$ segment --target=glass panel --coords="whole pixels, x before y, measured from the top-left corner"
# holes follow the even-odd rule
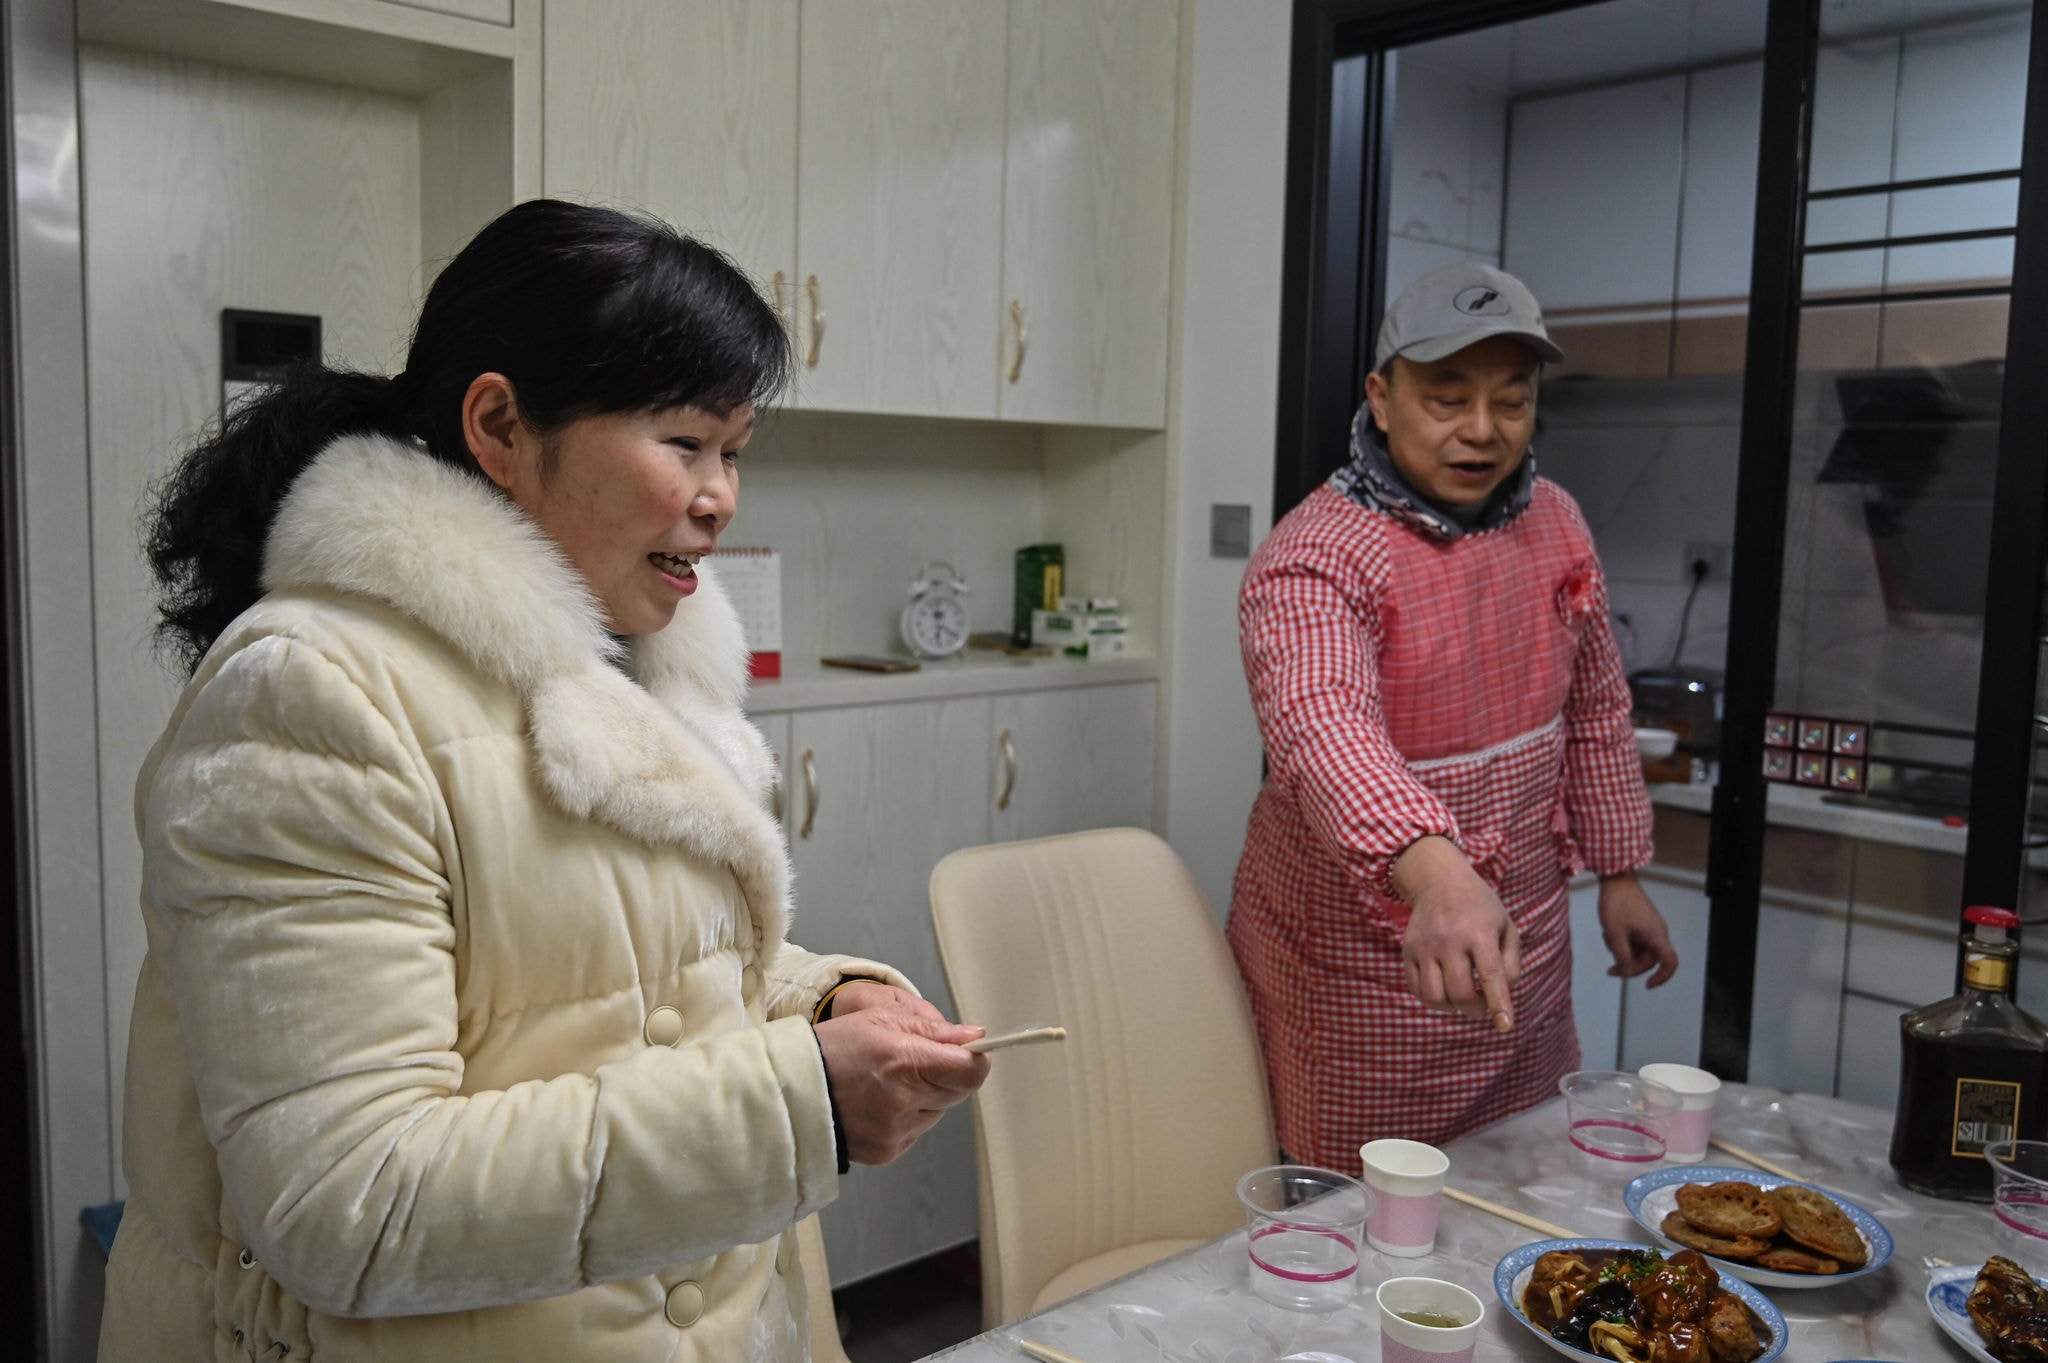
[[[2000,236],[1842,252],[1809,251],[1805,264],[1775,705],[1779,715],[1765,769],[1772,778],[1765,898],[1750,1077],[1887,1103],[1897,1088],[1897,1048],[1847,1045],[1846,1020],[1890,1015],[1951,993],[1978,677],[2013,237]],[[2029,6],[1907,2],[1880,6],[1823,6],[1809,190],[1866,189],[1870,192],[1809,202],[1808,246],[2012,228],[2017,179],[1905,189],[1890,186],[1935,177],[2018,171]],[[1776,1017],[1766,990],[1785,987],[1772,956],[1800,945],[1809,950],[1792,1016]],[[1817,835],[1846,867],[1820,894],[1788,891],[1796,863],[1818,864]]]
[[[1707,922],[1703,873],[1727,622],[1761,104],[1765,0],[1617,0],[1395,52],[1387,298],[1429,268],[1462,258],[1500,265],[1530,285],[1568,358],[1545,375],[1539,399],[1538,468],[1579,502],[1606,573],[1615,634],[1636,693],[1638,723],[1678,733],[1678,750],[1651,766],[1659,848],[1648,886],[1676,936],[1681,972],[1653,995],[1609,978],[1590,879],[1574,893],[1575,1008],[1588,1065],[1693,1059],[1698,1054]],[[1854,288],[1882,285],[1883,251],[1872,251]],[[1875,226],[1855,229],[1883,236],[1885,207],[1877,200]]]

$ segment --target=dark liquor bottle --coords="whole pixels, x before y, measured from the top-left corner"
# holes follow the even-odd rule
[[[1939,1197],[1990,1202],[1993,1175],[1982,1153],[1985,1145],[2007,1139],[2040,1139],[2048,1135],[2048,1028],[2018,1007],[2012,997],[2013,963],[2018,947],[2008,934],[2020,921],[2010,910],[1971,906],[1964,915],[1974,928],[1964,939],[1964,989],[1953,997],[1901,1016],[1902,1073],[1889,1160],[1908,1189]]]

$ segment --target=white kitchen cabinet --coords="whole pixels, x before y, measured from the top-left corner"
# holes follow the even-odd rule
[[[1686,76],[1670,76],[1520,102],[1511,125],[1504,267],[1526,281],[1549,313],[1586,309],[1670,307],[1674,296],[1682,167],[1684,163]]]
[[[1681,964],[1678,973],[1654,991],[1647,989],[1644,975],[1624,982],[1622,1011],[1621,1069],[1633,1071],[1645,1064],[1660,1062],[1696,1064],[1700,1053],[1709,906],[1702,877],[1696,873],[1669,870],[1653,865],[1640,874],[1643,886],[1664,917]]]
[[[1762,93],[1761,61],[1699,70],[1690,76],[1686,119],[1682,208],[1680,224],[1677,297],[1682,304],[1747,302],[1750,282]]]
[[[1848,912],[1847,903],[1765,889],[1760,905],[1751,1023],[1748,1081],[1795,1091],[1827,1094],[1835,1091]]]
[[[1599,882],[1587,875],[1574,883],[1570,893],[1570,924],[1572,947],[1572,999],[1581,1052],[1582,1067],[1590,1069],[1614,1069],[1620,1064],[1622,983],[1607,973],[1612,961],[1606,950],[1598,918]]]
[[[1896,1107],[1901,1060],[1899,1018],[1907,1010],[1896,1003],[1847,992],[1841,999],[1839,1073],[1834,1096],[1888,1110]]]
[[[927,883],[933,864],[954,850],[986,842],[992,768],[989,751],[990,700],[977,698],[802,712],[790,717],[792,850],[796,876],[795,940],[811,951],[852,953],[883,961],[901,970],[942,1010],[953,1013],[930,924]],[[857,1166],[842,1182],[840,1197],[821,1217],[833,1278],[842,1282],[871,1275],[973,1238],[977,1229],[972,1125],[964,1107],[948,1115],[904,1157],[884,1167]]]
[[[1169,339],[1179,56],[1179,6],[1168,0],[548,0],[545,34],[545,192],[643,207],[723,247],[778,296],[803,359],[793,402],[819,410],[1156,428],[1163,426]]]
[[[1156,742],[1156,685],[1141,683],[1015,694],[995,698],[993,719],[997,791],[989,841],[1002,842],[1049,836],[1092,828],[1153,826]]]
[[[774,755],[777,771],[777,783],[773,799],[776,818],[788,833],[792,800],[790,740],[791,718],[782,712],[751,717]],[[793,926],[791,936],[801,944],[801,937]]]
[[[1169,325],[1179,37],[1177,6],[1170,0],[1010,0],[1002,277],[1003,377],[999,411],[1006,420],[1155,427],[1164,424]]]
[[[831,410],[995,417],[1003,252],[1004,4],[999,0],[804,0],[801,29],[797,193],[797,333],[807,367],[798,384],[801,403]]]
[[[730,253],[764,285],[796,259],[797,103],[791,92],[798,54],[799,0],[549,0],[545,6],[543,180],[547,195],[641,207]]]

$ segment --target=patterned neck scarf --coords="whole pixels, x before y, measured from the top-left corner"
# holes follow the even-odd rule
[[[1537,468],[1533,448],[1527,450],[1516,472],[1503,482],[1469,521],[1459,519],[1415,490],[1396,469],[1381,431],[1372,418],[1369,405],[1362,405],[1354,418],[1351,435],[1351,460],[1329,478],[1332,488],[1367,507],[1393,517],[1430,538],[1452,543],[1467,534],[1494,530],[1509,524],[1530,505]]]

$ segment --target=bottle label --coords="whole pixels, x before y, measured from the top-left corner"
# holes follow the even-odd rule
[[[1965,960],[1964,980],[1967,985],[1980,989],[2003,991],[2009,986],[2009,963],[2002,958],[1985,955],[1968,955]]]
[[[1955,1115],[1952,1131],[1951,1154],[1958,1157],[1982,1159],[1983,1148],[1989,1144],[2016,1138],[2022,1088],[2020,1083],[1964,1078],[1957,1081]]]

